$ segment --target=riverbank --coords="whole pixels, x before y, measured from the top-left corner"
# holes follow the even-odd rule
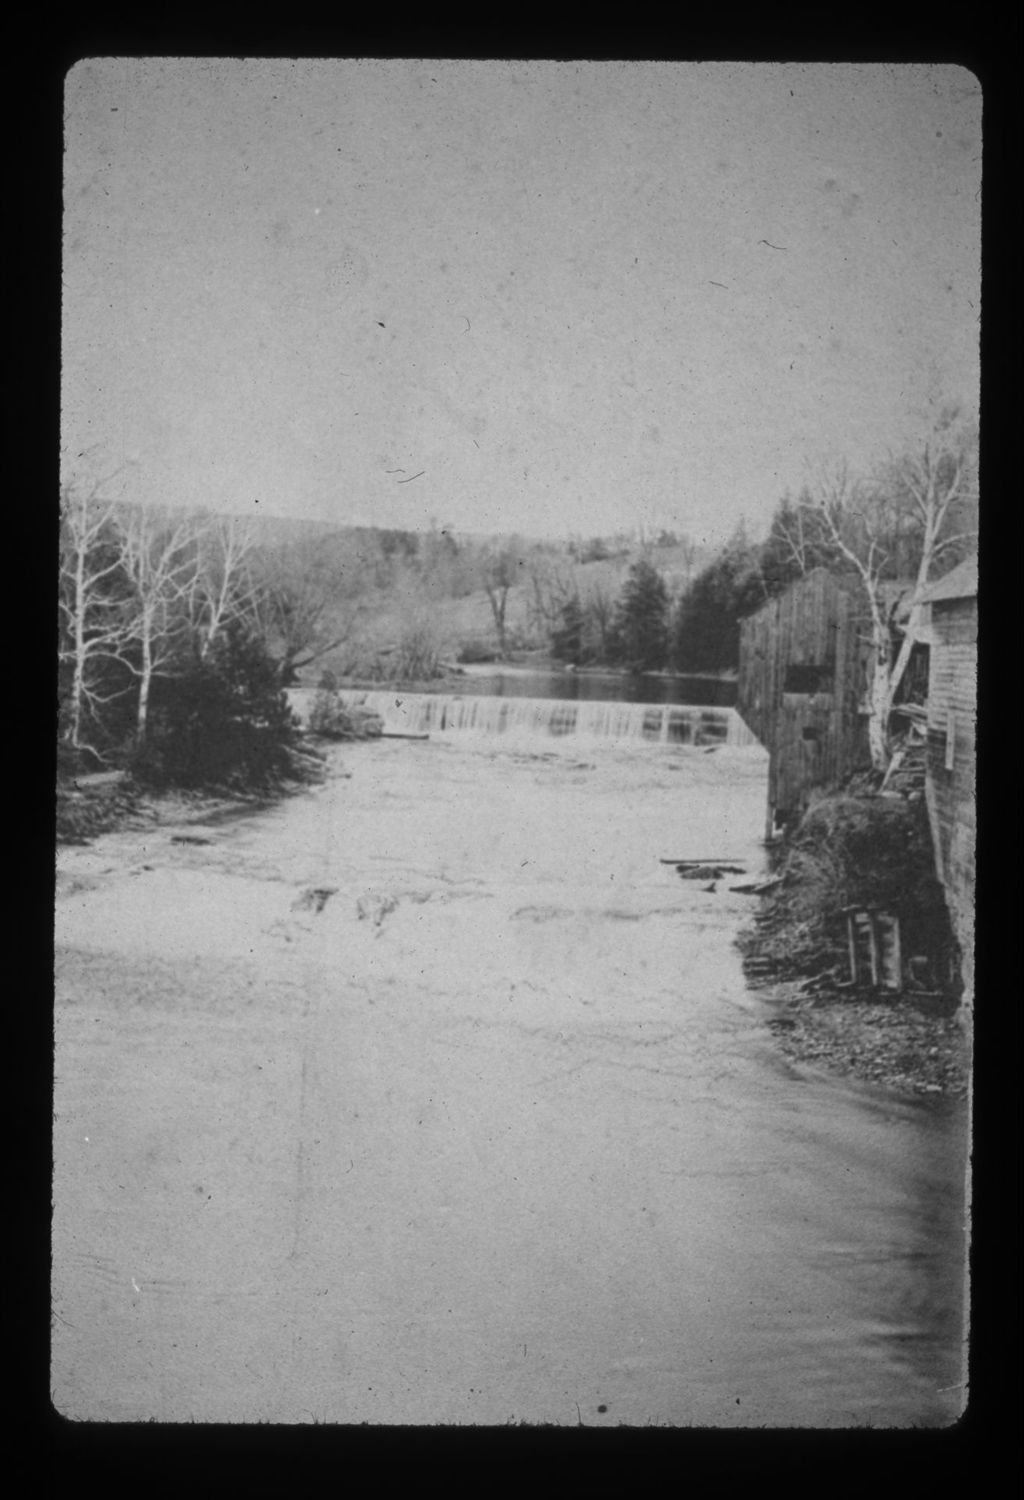
[[[935,879],[930,831],[922,802],[850,791],[819,799],[773,854],[774,874],[761,897],[757,913],[737,937],[748,985],[772,1007],[768,1025],[782,1054],[792,1061],[912,1096],[967,1097],[970,1072],[970,1041],[964,1017],[958,1010],[958,969],[941,888]],[[864,973],[851,977],[846,913],[857,909],[882,911],[899,921],[902,954],[892,994],[875,989]]]
[[[915,1004],[912,995],[885,1001],[849,998],[837,992],[807,995],[798,983],[761,988],[748,975],[748,981],[772,1011],[766,1023],[782,1055],[794,1063],[878,1086],[906,1096],[967,1098],[970,1074],[970,1048],[966,1030],[953,1011]]]
[[[305,789],[306,782],[287,783],[270,792],[232,793],[170,789],[157,792],[139,785],[127,772],[111,772],[61,781],[56,788],[56,842],[58,846],[86,845],[105,834],[136,831],[167,825],[186,825],[249,812],[256,813],[288,795]]]

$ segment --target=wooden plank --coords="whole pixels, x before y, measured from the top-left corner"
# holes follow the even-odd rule
[[[858,975],[857,953],[856,932],[852,913],[847,913],[847,932],[850,975],[850,983],[856,983]]]
[[[886,991],[898,993],[902,988],[902,961],[899,917],[886,913],[876,913],[873,921],[877,931],[880,955],[881,987]]]
[[[744,863],[735,857],[694,858],[693,857],[671,859],[667,858],[660,858],[659,863],[676,866],[694,866],[707,865],[720,866],[729,864],[736,865]]]

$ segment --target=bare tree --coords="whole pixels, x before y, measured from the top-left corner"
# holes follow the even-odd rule
[[[497,638],[499,659],[505,660],[508,654],[508,634],[507,611],[511,589],[521,581],[524,564],[521,548],[514,539],[484,550],[481,561],[481,580],[491,608]]]
[[[252,526],[245,518],[217,515],[204,518],[196,537],[196,563],[188,598],[190,624],[200,660],[204,658],[217,637],[229,623],[239,620],[255,628],[259,620],[258,585],[254,571],[256,543]]]
[[[787,493],[781,500],[772,519],[767,539],[762,548],[762,564],[772,575],[777,574],[786,582],[804,576],[817,567],[834,563],[833,550],[824,539],[820,509],[806,487],[795,502]]]
[[[529,590],[527,608],[530,628],[548,638],[560,626],[564,610],[579,593],[573,571],[567,560],[552,556],[549,550],[534,547],[525,562],[525,570]]]
[[[976,535],[977,477],[976,433],[956,408],[945,409],[916,452],[890,460],[870,481],[853,480],[845,463],[820,469],[816,483],[796,508],[808,511],[819,541],[832,550],[836,563],[859,575],[868,604],[872,647],[868,693],[870,754],[875,770],[886,771],[890,760],[889,725],[892,707],[911,654],[919,621],[921,599],[940,557],[944,560],[954,546],[970,545]],[[885,585],[893,579],[894,562],[904,567],[912,559],[912,573],[902,601],[909,610],[909,622],[898,650],[894,650],[891,611]]]
[[[192,514],[174,515],[159,509],[135,506],[125,508],[121,518],[120,551],[122,570],[133,591],[133,605],[127,625],[127,637],[138,649],[126,659],[138,679],[136,742],[140,746],[145,742],[152,680],[181,661],[183,643],[189,638],[189,607],[199,569],[199,553],[197,549],[202,523]]]
[[[678,540],[678,545],[682,567],[681,568],[681,591],[685,591],[691,583],[699,549],[698,543],[687,533],[683,533]]]
[[[609,662],[614,654],[613,644],[617,594],[608,575],[587,579],[582,589],[582,596],[584,620],[584,648],[588,656],[599,661]]]
[[[125,691],[107,686],[111,664],[124,664],[131,636],[131,602],[125,591],[117,502],[102,492],[119,470],[90,483],[71,481],[62,486],[59,579],[59,606],[61,621],[59,660],[72,671],[66,737],[74,748],[100,753],[84,739],[88,723],[100,721],[104,707]]]
[[[943,573],[977,545],[979,504],[977,428],[954,405],[943,409],[934,428],[917,450],[889,464],[887,478],[896,496],[919,535],[920,554],[910,597],[910,621],[892,668],[890,702],[905,673],[920,623],[922,597],[939,563]]]
[[[360,577],[364,564],[358,552],[344,539],[310,535],[283,544],[263,547],[258,560],[258,607],[262,632],[280,651],[281,681],[286,685],[294,681],[298,671],[349,641],[365,605]]]

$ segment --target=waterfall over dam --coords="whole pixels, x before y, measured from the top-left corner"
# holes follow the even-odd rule
[[[733,708],[675,704],[638,704],[616,701],[555,699],[447,693],[408,693],[393,690],[341,690],[337,696],[347,706],[362,706],[381,716],[386,733],[539,739],[561,737],[621,744],[657,744],[750,746],[758,742]],[[314,696],[310,690],[294,690],[290,695],[294,710],[305,721]]]

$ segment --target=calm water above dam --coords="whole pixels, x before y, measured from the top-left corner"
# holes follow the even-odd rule
[[[733,679],[710,676],[691,676],[671,674],[631,674],[593,670],[539,670],[533,667],[509,665],[471,664],[463,667],[460,691],[497,696],[519,696],[540,699],[619,701],[631,703],[733,707],[736,699],[737,681]]]

